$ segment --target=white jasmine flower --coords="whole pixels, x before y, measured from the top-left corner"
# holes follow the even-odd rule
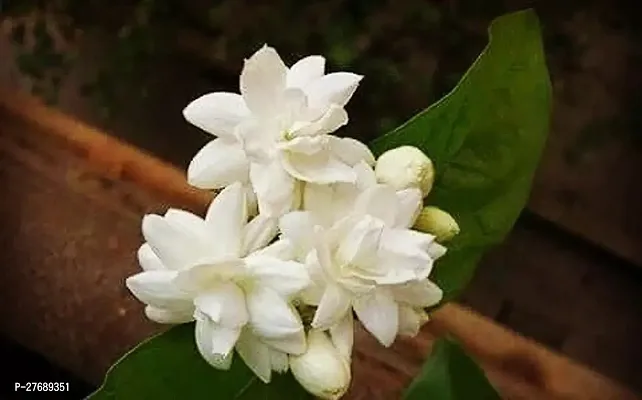
[[[146,242],[139,251],[139,260],[144,271],[127,279],[126,285],[138,299],[147,305],[146,313],[149,318],[161,323],[180,323],[196,320],[196,345],[205,359],[216,368],[229,369],[234,347],[249,367],[265,382],[269,382],[272,370],[284,370],[285,353],[300,354],[306,350],[305,335],[300,317],[288,299],[307,286],[310,280],[304,266],[285,257],[289,244],[283,240],[265,247],[276,234],[275,220],[259,215],[247,223],[246,195],[240,183],[236,183],[222,190],[211,204],[204,219],[185,211],[169,210],[164,216],[148,215],[143,219],[142,229]]]
[[[433,236],[408,229],[414,221],[413,217],[421,206],[421,194],[417,188],[404,191],[403,202],[391,186],[377,184],[368,188],[359,195],[352,207],[352,212],[327,229],[315,223],[315,218],[310,212],[300,211],[287,214],[279,220],[282,236],[292,242],[298,250],[298,257],[306,255],[309,272],[314,284],[303,292],[302,298],[304,302],[318,307],[311,326],[319,330],[331,329],[330,333],[338,347],[351,348],[352,338],[352,309],[367,330],[386,346],[392,344],[400,328],[399,303],[413,307],[426,307],[434,304],[436,296],[427,296],[428,290],[421,291],[414,285],[432,285],[427,279],[431,271],[434,260],[443,255],[445,248],[435,243]],[[424,295],[415,297],[415,291]]]
[[[353,139],[329,135],[348,122],[348,118],[344,108],[356,89],[362,77],[353,73],[340,72],[324,75],[325,61],[323,57],[313,56],[304,58],[288,68],[273,48],[264,46],[246,61],[240,79],[240,94],[219,92],[207,94],[195,100],[186,107],[183,113],[189,122],[218,137],[198,154],[189,166],[188,175],[189,182],[204,189],[224,187],[234,181],[250,182],[257,197],[260,212],[267,215],[279,216],[290,210],[296,202],[294,198],[296,180],[323,184],[338,182],[353,182],[356,178],[352,166],[362,160],[374,165],[374,159],[367,146]]]
[[[296,356],[290,356],[290,367],[294,377],[305,389],[319,399],[330,400],[338,400],[346,393],[350,385],[351,378],[350,363],[342,357],[339,351],[332,343],[325,332],[315,330],[311,330],[308,335],[308,349],[304,354]]]
[[[378,182],[388,184],[398,190],[410,188],[419,188],[425,198],[432,188],[434,180],[434,169],[432,161],[418,148],[411,146],[402,146],[386,151],[376,160],[375,171]]]

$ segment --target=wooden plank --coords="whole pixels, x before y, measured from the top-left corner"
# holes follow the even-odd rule
[[[140,242],[140,218],[144,212],[160,211],[171,204],[202,212],[209,197],[188,187],[179,172],[144,154],[76,121],[29,100],[29,108],[0,107],[0,180],[8,192],[0,201],[0,214],[7,228],[0,231],[2,261],[6,268],[0,287],[1,330],[13,338],[94,383],[99,382],[108,366],[128,348],[159,328],[143,319],[142,306],[128,294],[123,284],[124,278],[138,270],[134,253]],[[434,337],[449,333],[457,337],[482,364],[493,382],[507,399],[637,399],[631,391],[604,377],[457,305],[449,305],[436,313],[421,335],[413,340],[400,340],[390,349],[382,349],[366,334],[359,330],[355,357],[354,384],[349,399],[395,399],[418,369],[428,353]]]
[[[552,130],[534,186],[529,207],[544,217],[642,267],[642,188],[638,183],[638,173],[642,168],[642,161],[637,118],[642,80],[639,76],[640,61],[638,40],[626,30],[614,30],[607,16],[600,10],[606,7],[611,14],[620,17],[628,12],[628,7],[621,4],[608,5],[597,2],[573,13],[572,17],[558,23],[555,32],[568,39],[574,55],[554,53],[551,48],[549,58],[555,96]],[[570,62],[574,68],[567,67]]]
[[[642,331],[642,318],[640,320],[642,275],[640,270],[603,251],[559,230],[552,229],[550,224],[531,218],[522,218],[507,240],[485,257],[475,277],[464,294],[463,300],[477,311],[516,331],[593,368],[598,371],[642,391],[639,361],[642,357],[642,348],[638,344]]]

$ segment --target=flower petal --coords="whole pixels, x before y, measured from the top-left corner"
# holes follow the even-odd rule
[[[439,259],[447,253],[447,248],[443,246],[436,242],[432,242],[428,249],[428,252],[432,259],[435,260]]]
[[[305,86],[304,90],[308,96],[311,106],[315,108],[322,108],[330,104],[335,104],[342,107],[346,105],[356,90],[360,81],[362,80],[363,76],[347,72],[337,72],[335,73],[327,74]]]
[[[334,280],[338,274],[338,265],[333,262],[331,249],[335,248],[335,244],[332,240],[328,240],[326,236],[332,235],[319,226],[314,226],[314,252],[309,254],[306,263],[309,267],[312,280],[319,282],[322,280]]]
[[[151,247],[148,243],[143,243],[145,244],[141,245],[137,253],[138,260],[141,267],[144,271],[161,270],[165,270],[167,269],[163,264],[159,257],[155,254]]]
[[[226,259],[206,260],[202,263],[196,264],[189,268],[179,271],[175,281],[176,286],[187,293],[201,293],[209,290],[222,282],[227,282],[241,280],[248,277],[247,271],[243,259],[234,258],[232,259]]]
[[[194,300],[194,304],[197,310],[205,315],[218,325],[229,328],[241,328],[248,322],[249,317],[245,302],[245,296],[242,290],[234,283],[226,282],[216,286],[206,293],[200,295]]]
[[[329,141],[328,136],[324,135],[319,136],[308,136],[294,137],[293,139],[279,143],[278,147],[280,150],[307,156],[313,155],[327,149]]]
[[[195,232],[186,228],[180,224],[168,220],[158,215],[152,214],[144,217],[142,223],[142,232],[146,242],[150,245],[154,252],[168,269],[177,270],[189,266],[204,256],[204,250],[201,245],[206,238],[201,237]]]
[[[305,258],[305,265],[311,280],[311,284],[300,293],[299,297],[305,304],[317,306],[319,305],[325,291],[326,283],[325,272],[324,272],[319,260],[319,253],[325,250],[319,247],[318,245],[315,251],[310,251]],[[321,258],[325,258],[322,254]]]
[[[174,282],[178,272],[174,271],[153,270],[139,273],[126,279],[126,286],[138,300],[144,303],[155,307],[167,309],[182,310],[190,307],[192,303],[192,298],[189,293],[180,290]]]
[[[319,268],[328,278],[334,277],[337,271],[337,266],[332,257],[332,249],[335,249],[339,244],[345,233],[349,231],[348,227],[355,226],[348,224],[354,219],[350,218],[343,218],[326,231],[318,225],[314,227],[314,256],[316,257]]]
[[[244,329],[240,336],[236,345],[236,349],[240,356],[251,371],[261,379],[266,384],[270,382],[272,369],[271,366],[270,350],[268,346],[260,341],[258,338],[251,334],[248,329]]]
[[[157,323],[164,324],[180,324],[189,322],[194,320],[193,314],[195,310],[193,306],[183,309],[178,310],[158,308],[153,306],[147,305],[144,310],[146,317]]]
[[[195,315],[196,319],[195,330],[195,339],[197,347],[200,353],[207,362],[215,368],[221,370],[227,370],[230,368],[233,356],[232,348],[223,354],[219,352],[222,342],[217,343],[217,348],[214,347],[215,343],[215,339],[221,338],[220,332],[217,332],[216,324],[204,316]],[[225,339],[229,339],[229,337],[222,337]]]
[[[369,165],[364,160],[354,165],[353,169],[357,175],[357,179],[356,183],[358,188],[362,191],[369,187],[376,186],[377,182],[375,173],[372,167]]]
[[[304,289],[311,283],[305,265],[294,261],[283,261],[276,258],[264,256],[251,256],[245,259],[247,266],[254,277],[258,280],[258,284],[268,287],[274,290],[282,296],[288,297]]]
[[[307,116],[307,98],[304,92],[297,88],[289,88],[284,90],[282,97],[282,103],[280,111],[279,129],[281,132],[285,131],[287,132],[296,121],[304,120]]]
[[[241,253],[244,256],[261,249],[268,245],[277,234],[278,223],[278,219],[267,217],[264,215],[260,214],[255,217],[244,227],[242,248]]]
[[[418,334],[421,327],[421,321],[420,317],[418,313],[414,308],[400,304],[399,309],[399,334],[402,335],[412,337],[416,336]]]
[[[326,227],[330,227],[334,221],[335,217],[335,211],[339,206],[338,202],[335,198],[335,190],[334,185],[324,185],[309,183],[305,183],[303,191],[303,204],[302,208],[306,211],[310,213],[316,223]]]
[[[261,116],[267,116],[278,113],[279,108],[280,98],[286,87],[287,68],[274,48],[269,47],[265,45],[255,53],[250,58],[246,60],[240,78],[240,90],[247,107],[254,113]]]
[[[243,237],[243,232],[248,216],[245,190],[240,182],[236,182],[222,190],[214,199],[208,208],[205,220],[210,226],[212,231],[217,233],[216,239],[210,244],[213,253],[222,257],[236,257],[240,256]]]
[[[300,88],[314,80],[320,78],[324,75],[325,67],[325,59],[321,56],[308,56],[296,62],[289,70],[287,76],[287,86]]]
[[[346,164],[352,166],[354,166],[362,161],[372,167],[375,163],[375,159],[369,148],[361,142],[352,138],[340,138],[332,135],[328,135],[330,139],[330,144],[333,155]]]
[[[238,340],[241,330],[240,328],[228,328],[214,323],[211,330],[211,338],[212,344],[211,351],[215,354],[220,355],[224,357],[230,354],[234,348]]]
[[[423,202],[423,194],[419,189],[413,188],[397,191],[397,197],[399,201],[399,206],[394,225],[395,227],[404,228],[411,228],[421,211]]]
[[[314,232],[314,224],[312,216],[309,212],[299,211],[294,211],[286,214],[279,219],[279,227],[282,237],[286,238],[293,244],[300,256],[305,256],[310,250],[314,248],[315,241]]]
[[[431,246],[434,242],[434,236],[432,235],[417,231],[408,229],[386,229],[383,234],[382,241],[382,248],[395,253],[410,256],[415,256],[422,259],[422,260],[429,256],[428,251]]]
[[[381,221],[366,215],[357,222],[342,240],[335,254],[336,260],[342,265],[353,265],[362,267],[367,266],[375,262],[378,248],[384,227]]]
[[[262,338],[262,341],[268,345],[272,349],[290,354],[296,355],[303,354],[306,349],[306,341],[305,332],[302,328],[299,332],[293,333],[282,337],[276,338]]]
[[[293,178],[284,170],[279,162],[276,160],[268,164],[262,164],[252,163],[250,170],[250,179],[257,196],[259,211],[267,217],[279,217],[289,211],[292,207],[294,200],[294,195],[295,183]]]
[[[414,271],[417,277],[421,279],[427,278],[432,270],[434,262],[428,251],[434,239],[434,236],[416,231],[405,229],[386,229],[382,235],[380,251],[379,252],[379,262],[386,263],[395,266],[395,270],[400,271]]]
[[[314,283],[307,287],[300,293],[299,297],[302,302],[307,305],[318,306],[320,303],[322,298],[325,291],[325,287],[316,281],[312,281]]]
[[[361,214],[370,215],[380,219],[388,226],[393,226],[399,205],[396,193],[392,187],[386,185],[378,184],[377,185],[367,188],[359,195],[354,206],[355,211]]]
[[[214,233],[203,219],[196,215],[184,210],[169,208],[164,215],[165,220],[174,226],[178,228],[183,232],[187,232],[194,236],[194,242],[206,253],[209,246],[212,241],[216,240],[216,237]]]
[[[274,291],[268,288],[256,285],[247,294],[247,305],[249,313],[251,326],[255,334],[261,338],[264,342],[282,351],[293,354],[300,353],[305,351],[305,336],[301,319],[296,310]]]
[[[291,242],[287,239],[279,239],[273,243],[268,246],[261,249],[253,253],[252,252],[253,256],[263,256],[272,257],[283,260],[289,260],[294,258],[294,247]]]
[[[249,162],[241,146],[238,142],[227,139],[218,138],[211,141],[206,145],[197,153],[188,166],[187,175],[188,183],[193,186],[204,189],[216,189],[224,187],[236,181],[245,182],[249,180]]]
[[[357,316],[367,330],[383,345],[387,347],[393,343],[398,332],[398,306],[389,291],[380,287],[373,294],[356,298],[353,302],[353,306]]]
[[[418,272],[408,268],[401,267],[388,259],[387,260],[389,265],[394,266],[391,268],[384,275],[370,277],[370,279],[379,285],[390,285],[401,284],[415,280],[420,279],[424,276]],[[364,278],[368,278],[368,276],[364,276]]]
[[[206,94],[194,100],[183,110],[183,114],[187,121],[201,129],[211,134],[221,137],[234,138],[234,130],[239,123],[251,115],[242,97],[238,94],[223,92],[215,92]]]
[[[350,295],[341,288],[336,285],[328,285],[323,295],[316,311],[311,325],[313,328],[321,330],[326,330],[340,321],[349,312],[351,303]]]
[[[308,183],[327,184],[342,182],[353,183],[356,179],[356,175],[352,168],[333,157],[327,149],[310,155],[301,153],[287,152],[283,152],[282,163],[283,167],[292,177]]]
[[[357,177],[356,184],[349,183],[321,184],[307,183],[304,185],[303,200],[303,209],[310,212],[315,222],[324,227],[329,228],[336,222],[347,215],[353,210],[354,204],[361,191],[370,185],[369,177],[362,167],[369,168],[364,162],[352,168]],[[376,185],[376,180],[371,183]]]
[[[329,331],[333,343],[341,355],[349,362],[351,358],[354,340],[354,327],[352,310],[350,310],[339,322],[331,327]]]
[[[282,374],[287,372],[289,368],[289,361],[287,353],[286,353],[270,348],[270,356],[271,368],[272,370]]]
[[[413,249],[412,246],[407,245],[408,249],[395,249],[391,250],[387,247],[392,243],[386,243],[385,234],[384,234],[381,242],[382,246],[379,250],[378,258],[377,262],[380,264],[379,269],[388,270],[384,276],[377,277],[375,281],[380,284],[398,284],[414,280],[427,278],[431,273],[434,263],[428,254],[420,249]]]
[[[430,307],[439,303],[443,297],[443,291],[434,283],[427,279],[420,281],[410,282],[400,285],[391,286],[391,291],[396,301],[402,303],[415,307]]]
[[[318,117],[315,117],[314,114],[310,114],[309,108],[307,118],[314,122],[301,123],[293,125],[291,134],[297,137],[308,136],[318,136],[328,134],[334,132],[348,123],[348,117],[347,112],[343,108],[333,104],[322,114]]]
[[[337,279],[337,281],[341,286],[354,295],[358,296],[363,295],[369,293],[376,288],[376,282],[371,279],[370,275],[373,275],[369,271],[365,271],[368,273],[357,273],[362,271],[355,269],[349,272],[351,273],[348,276]]]
[[[275,157],[277,140],[282,133],[283,128],[279,118],[272,118],[268,120],[262,119],[250,119],[240,124],[236,131],[237,137],[246,156],[251,163],[267,164]]]

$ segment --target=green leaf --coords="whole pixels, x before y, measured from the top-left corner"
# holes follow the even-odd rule
[[[295,381],[291,374],[282,374],[273,373],[272,382],[268,385],[261,382],[245,365],[237,354],[234,358],[231,369],[227,371],[216,370],[204,361],[194,344],[194,323],[174,327],[141,343],[110,368],[100,389],[89,397],[90,400],[105,400],[109,399],[130,400],[148,399],[163,400],[189,399],[194,400],[205,399],[240,400],[247,399],[282,400],[285,393],[288,399],[311,399],[310,395]]]
[[[443,338],[435,342],[430,356],[419,375],[415,378],[404,394],[403,400],[423,400],[427,399],[450,400],[497,400],[502,399],[490,383],[481,369],[463,350],[458,344],[451,340]]]
[[[530,9],[497,18],[490,27],[489,44],[452,92],[394,131],[375,140],[371,147],[376,154],[403,145],[412,145],[421,149],[433,160],[436,170],[435,186],[426,201],[455,215],[462,232],[448,244],[448,254],[437,262],[433,277],[444,290],[446,302],[456,296],[470,280],[481,256],[488,248],[501,242],[511,229],[527,201],[532,181],[548,133],[551,104],[551,86],[546,66],[539,23],[536,14]]]

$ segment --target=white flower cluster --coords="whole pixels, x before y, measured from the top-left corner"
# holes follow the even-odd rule
[[[326,400],[342,397],[350,383],[350,365],[355,317],[383,346],[390,346],[398,335],[415,336],[427,318],[424,308],[438,304],[443,293],[429,278],[435,260],[447,251],[437,240],[437,232],[457,233],[455,220],[447,220],[448,228],[434,226],[445,218],[423,217],[421,231],[412,229],[421,214],[434,215],[421,207],[432,185],[434,172],[431,161],[415,147],[401,147],[387,152],[376,161],[368,148],[357,140],[330,135],[349,121],[344,107],[357,88],[362,76],[344,72],[324,74],[325,59],[317,55],[304,58],[288,69],[274,49],[264,46],[246,61],[240,78],[240,94],[217,92],[198,97],[183,110],[188,121],[216,137],[197,154],[188,168],[188,183],[200,188],[221,190],[211,204],[204,218],[172,208],[163,215],[146,215],[141,226],[145,242],[137,254],[143,271],[127,279],[127,287],[145,306],[146,317],[160,323],[175,324],[195,321],[195,336],[198,349],[206,361],[218,369],[228,369],[235,351],[262,381],[270,383],[272,371],[292,371],[296,379],[311,393]]]

